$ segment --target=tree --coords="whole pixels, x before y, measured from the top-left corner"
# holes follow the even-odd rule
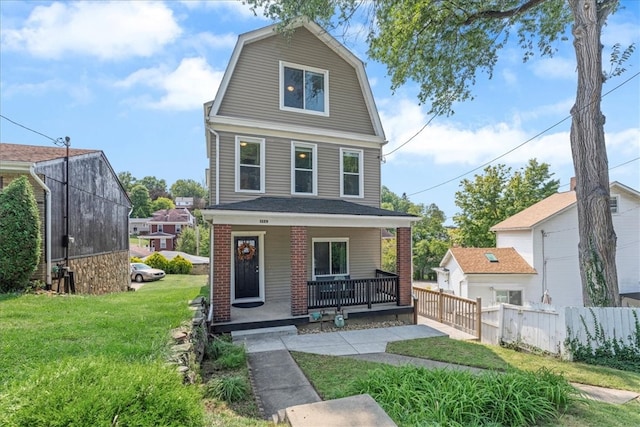
[[[127,193],[130,193],[132,189],[136,184],[137,180],[130,172],[126,171],[125,172],[121,172],[117,175],[120,182]]]
[[[566,41],[565,31],[570,23],[577,63],[577,99],[571,110],[572,118],[570,141],[577,184],[576,188],[579,236],[579,264],[585,305],[618,306],[620,302],[615,261],[616,238],[611,217],[608,166],[604,134],[604,117],[600,109],[603,79],[624,70],[618,65],[612,74],[603,74],[601,32],[609,14],[617,9],[620,0],[469,0],[449,1],[423,0],[380,0],[372,3],[358,0],[247,0],[254,11],[262,7],[266,16],[282,21],[280,27],[286,30],[292,21],[304,16],[332,29],[334,11],[338,13],[337,25],[348,24],[360,6],[368,7],[369,35],[369,56],[387,65],[393,90],[413,79],[420,87],[419,100],[424,103],[430,102],[432,112],[438,114],[453,114],[452,106],[455,102],[473,99],[472,88],[480,71],[486,72],[491,77],[500,50],[507,45],[508,37],[514,32],[524,53],[524,61],[534,56],[534,45],[542,56],[553,56],[558,41]]]
[[[147,176],[142,179],[136,182],[136,184],[140,184],[147,188],[150,197],[152,201],[160,197],[170,197],[167,188],[166,181],[163,179],[159,179],[155,177],[151,176]]]
[[[157,199],[152,201],[150,205],[151,212],[155,212],[159,210],[168,209],[174,209],[175,207],[173,200],[163,197],[158,197]]]
[[[533,158],[525,167],[512,174],[511,169],[501,164],[485,167],[483,175],[475,175],[473,181],[465,179],[459,185],[463,188],[455,194],[456,204],[462,211],[453,218],[458,228],[456,244],[467,247],[495,247],[495,234],[489,230],[492,226],[555,193],[559,186],[559,181],[550,178],[553,174],[549,172],[549,165],[545,163],[540,164]]]
[[[176,250],[187,253],[193,255],[197,255],[197,243],[196,232],[193,228],[189,227],[185,227],[181,232],[177,240],[176,245]]]
[[[148,190],[145,186],[137,184],[133,187],[131,191],[130,198],[133,205],[133,209],[131,215],[132,218],[146,218],[151,216],[151,201]]]
[[[171,186],[170,191],[173,197],[192,197],[200,199],[205,198],[206,194],[206,189],[200,184],[194,180],[190,179],[179,179]]]
[[[40,257],[41,244],[40,217],[33,189],[26,176],[20,176],[11,182],[0,194],[0,292],[10,292],[24,290],[27,286],[31,275],[36,271]]]

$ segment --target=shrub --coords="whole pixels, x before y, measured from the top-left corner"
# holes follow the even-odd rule
[[[145,263],[153,268],[164,270],[165,272],[169,272],[169,261],[161,254],[156,252],[146,258]]]
[[[178,255],[172,259],[169,263],[169,273],[174,274],[189,274],[191,271],[193,266],[191,262],[183,257]]]
[[[245,378],[240,376],[221,377],[212,378],[206,385],[205,390],[205,397],[223,400],[229,403],[239,401],[247,398],[249,394],[249,386]]]
[[[130,263],[144,263],[144,262],[141,258],[133,256],[131,257],[130,258]]]
[[[33,189],[26,176],[21,176],[10,183],[0,194],[0,292],[22,291],[28,287],[30,277],[36,270],[40,258],[41,240],[39,212]]]

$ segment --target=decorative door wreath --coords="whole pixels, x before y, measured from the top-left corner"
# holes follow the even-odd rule
[[[256,250],[255,246],[247,242],[245,242],[238,246],[237,253],[238,260],[243,260],[247,261],[252,259],[255,255]]]

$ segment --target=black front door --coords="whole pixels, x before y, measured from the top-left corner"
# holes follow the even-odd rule
[[[259,277],[259,257],[258,236],[243,236],[234,238],[235,258],[235,299],[248,298],[256,298],[260,296]]]

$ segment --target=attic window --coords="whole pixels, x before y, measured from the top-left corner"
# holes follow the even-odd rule
[[[485,256],[490,262],[494,263],[499,262],[498,258],[492,253],[485,253]]]
[[[328,115],[328,71],[284,62],[280,62],[280,108],[284,110],[309,113],[311,114]]]

